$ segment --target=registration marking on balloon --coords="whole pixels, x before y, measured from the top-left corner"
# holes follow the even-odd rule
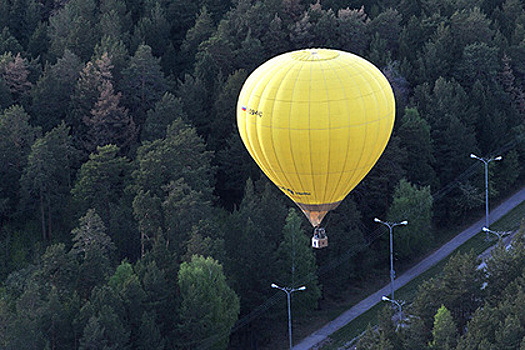
[[[242,106],[241,109],[242,111],[247,113],[248,115],[261,117],[263,116],[263,112],[261,111],[246,107],[247,106]]]

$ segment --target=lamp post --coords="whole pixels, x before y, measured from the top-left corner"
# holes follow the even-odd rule
[[[500,156],[488,158],[479,157],[474,154],[470,154],[471,158],[479,160],[483,162],[485,166],[485,227],[489,228],[490,227],[489,216],[489,199],[488,178],[488,166],[491,161],[498,161],[502,159],[502,156]],[[486,234],[486,240],[488,240],[488,231]]]
[[[292,324],[291,305],[291,294],[294,292],[298,291],[302,291],[306,289],[305,285],[298,288],[282,287],[281,287],[273,283],[271,285],[272,289],[273,288],[281,290],[286,293],[287,297],[288,317],[289,340],[289,349],[292,350]]]
[[[510,234],[510,232],[506,231],[496,231],[488,229],[485,225],[482,229],[482,230],[488,234],[489,233],[491,233],[497,236],[498,237],[498,241],[501,242],[503,237]]]
[[[393,299],[389,298],[386,296],[382,296],[382,301],[385,301],[390,302],[397,305],[399,310],[399,318],[401,322],[402,316],[402,307],[400,303]]]
[[[383,221],[377,218],[373,218],[375,222],[380,223],[387,226],[389,228],[390,240],[390,268],[391,290],[391,299],[394,300],[394,284],[395,272],[393,266],[393,227],[401,225],[407,225],[409,221],[405,220],[400,222],[389,222]]]

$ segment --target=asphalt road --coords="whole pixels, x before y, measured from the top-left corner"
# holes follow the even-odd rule
[[[295,350],[306,350],[315,348],[315,346],[324,341],[332,334],[381,301],[381,296],[390,294],[390,283],[361,301],[335,319],[305,338],[299,343],[292,348]],[[475,223],[452,239],[419,263],[396,278],[394,286],[396,290],[400,288],[413,279],[418,276],[449,255],[461,245],[481,231],[485,218],[483,217]],[[525,200],[525,186],[522,189],[507,199],[498,206],[490,211],[490,216],[491,222],[495,222]]]

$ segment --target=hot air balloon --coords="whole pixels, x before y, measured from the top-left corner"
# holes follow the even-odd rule
[[[307,49],[285,53],[273,58],[264,63],[249,76],[242,87],[237,104],[237,125],[241,138],[249,153],[268,178],[290,198],[301,209],[315,229],[311,244],[316,248],[327,246],[327,238],[321,223],[328,211],[336,208],[353,188],[360,182],[376,163],[386,146],[392,131],[395,115],[395,101],[391,86],[379,69],[361,57],[344,51],[328,49]]]

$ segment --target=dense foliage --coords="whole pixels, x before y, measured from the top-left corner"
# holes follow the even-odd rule
[[[0,347],[7,349],[165,349],[225,348],[233,326],[232,347],[248,348],[269,342],[268,325],[285,318],[284,297],[269,287],[272,282],[292,287],[307,284],[307,291],[293,296],[294,306],[305,315],[317,308],[320,297],[336,298],[349,287],[367,278],[371,270],[386,273],[387,259],[384,230],[375,226],[373,217],[414,222],[399,232],[398,263],[407,263],[430,248],[441,232],[483,207],[483,166],[468,154],[484,156],[503,154],[504,160],[490,165],[491,199],[507,193],[523,182],[525,171],[525,4],[519,0],[492,1],[426,0],[321,0],[128,0],[0,0]],[[288,200],[262,175],[244,149],[235,128],[236,97],[247,75],[262,62],[279,53],[307,47],[330,47],[360,54],[381,68],[395,89],[398,116],[393,135],[379,163],[338,209],[325,219],[332,246],[318,253],[306,248],[309,229]],[[458,326],[469,321],[445,304]],[[203,285],[198,294],[191,292],[196,285]],[[517,322],[509,318],[509,328]]]
[[[357,346],[357,350],[430,350],[434,349],[445,350],[482,350],[511,349],[520,350],[525,347],[525,319],[524,315],[525,289],[525,220],[509,247],[499,242],[488,259],[480,267],[481,261],[473,253],[459,254],[451,257],[440,275],[429,280],[420,286],[414,303],[405,308],[403,320],[399,322],[397,316],[393,322],[391,306],[386,307],[382,312],[380,324],[377,329],[369,328]]]

